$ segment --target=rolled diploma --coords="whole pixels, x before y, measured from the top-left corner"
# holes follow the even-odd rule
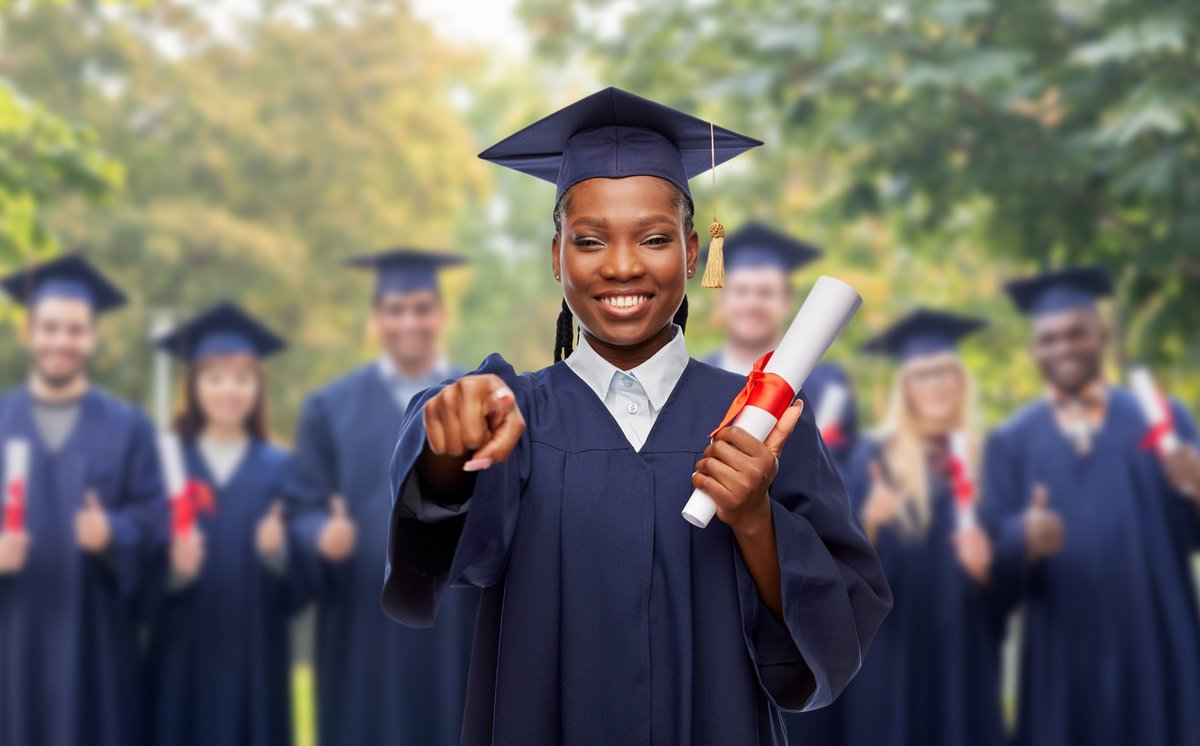
[[[798,393],[803,383],[861,305],[863,300],[850,285],[831,277],[821,275],[805,300],[764,370],[781,376]],[[758,407],[746,406],[732,423],[762,442],[778,422],[774,415]],[[690,523],[701,528],[706,527],[716,513],[716,504],[702,490],[696,489],[682,511],[683,517]]]
[[[1148,369],[1140,367],[1131,371],[1129,376],[1131,387],[1147,422],[1153,428],[1168,419],[1169,413],[1164,410],[1163,400]],[[1172,431],[1167,431],[1156,443],[1161,456],[1170,456],[1180,445],[1177,435]]]
[[[15,530],[20,530],[24,524],[25,503],[28,495],[28,480],[30,457],[30,442],[21,438],[10,438],[5,443],[5,472],[3,485],[5,501],[5,528],[10,526]],[[10,502],[15,494],[19,495],[20,505]]]
[[[183,499],[186,482],[186,475],[181,445],[178,437],[172,434],[162,434],[159,438],[159,452],[170,501]]]
[[[827,386],[817,409],[815,418],[818,429],[823,433],[830,427],[838,423],[848,398],[848,389],[840,383],[834,382]]]
[[[958,464],[967,480],[971,479],[971,464],[967,442],[966,434],[962,432],[956,432],[950,436],[950,455]],[[961,496],[958,492],[959,484],[953,485],[958,529],[963,529],[973,526],[975,522],[974,505],[974,485],[972,481],[972,495],[968,497]]]

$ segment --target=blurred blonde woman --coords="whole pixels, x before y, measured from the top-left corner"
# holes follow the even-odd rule
[[[839,703],[837,744],[872,746],[999,746],[1004,740],[998,691],[999,614],[993,613],[987,590],[991,548],[985,534],[973,525],[973,493],[978,453],[972,379],[956,352],[958,342],[982,326],[981,321],[921,308],[869,341],[867,350],[892,357],[900,364],[889,411],[880,433],[857,448],[845,481],[870,539],[877,547],[895,596],[894,611],[885,622],[859,674]]]

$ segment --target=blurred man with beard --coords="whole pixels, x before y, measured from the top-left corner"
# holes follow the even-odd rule
[[[1149,427],[1132,393],[1106,382],[1102,362],[1111,335],[1096,310],[1096,300],[1112,293],[1109,277],[1101,268],[1067,269],[1007,284],[1018,309],[1032,317],[1032,352],[1047,385],[1047,394],[1025,407],[991,435],[984,457],[985,476],[981,517],[994,541],[993,589],[1008,606],[1025,605],[1017,743],[1023,746],[1158,744],[1200,744],[1200,623],[1186,555],[1200,547],[1200,464],[1194,420],[1178,402],[1171,402],[1175,430],[1184,446],[1163,462],[1145,441]]]
[[[0,744],[128,746],[139,742],[138,653],[133,599],[142,585],[148,556],[166,544],[166,503],[151,424],[142,413],[90,385],[85,367],[97,344],[96,316],[124,304],[124,296],[80,256],[73,255],[36,266],[1,281],[6,293],[27,308],[25,336],[33,367],[27,383],[0,395],[0,436],[4,473],[11,476],[18,466],[7,461],[22,452],[29,466],[24,484],[8,483],[2,495],[5,530],[0,535]]]
[[[286,488],[297,515],[296,529],[311,552],[298,560],[307,563],[317,602],[316,664],[319,741],[324,746],[347,744],[458,744],[478,592],[465,589],[450,595],[434,629],[416,630],[392,624],[381,611],[379,591],[387,544],[391,497],[388,466],[406,407],[415,394],[463,373],[445,360],[437,345],[448,316],[437,281],[437,271],[466,261],[454,254],[397,249],[351,259],[350,265],[376,271],[377,279],[371,317],[383,349],[377,360],[355,370],[309,397],[297,432],[294,471]]]

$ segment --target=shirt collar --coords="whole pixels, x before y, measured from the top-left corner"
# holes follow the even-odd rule
[[[629,371],[622,371],[599,355],[589,344],[584,335],[580,335],[579,344],[565,361],[568,367],[603,400],[607,399],[608,392],[614,380],[619,376],[628,374],[636,379],[644,389],[651,405],[656,410],[660,410],[674,389],[689,361],[689,357],[682,330],[675,324],[673,338],[648,360]]]
[[[436,378],[439,382],[451,376],[449,362],[439,353],[430,369],[425,375],[415,379],[410,379],[397,369],[394,363],[387,354],[383,352],[378,359],[377,367],[383,379],[387,382],[396,382],[417,383]]]

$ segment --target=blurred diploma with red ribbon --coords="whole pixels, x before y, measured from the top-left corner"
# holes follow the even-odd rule
[[[1149,429],[1141,443],[1142,450],[1156,450],[1161,458],[1167,458],[1179,448],[1180,443],[1174,428],[1174,424],[1170,406],[1166,399],[1158,389],[1148,369],[1141,367],[1130,370],[1129,378],[1131,387],[1144,417],[1148,423]]]
[[[5,442],[4,511],[3,531],[7,533],[18,533],[24,530],[30,459],[30,442],[20,438],[11,438]]]
[[[958,529],[962,530],[975,525],[975,516],[974,505],[977,493],[977,488],[972,473],[967,434],[960,431],[952,434],[949,441],[949,470],[955,503]]]
[[[815,414],[816,425],[827,447],[832,448],[840,447],[847,444],[846,436],[843,430],[842,417],[849,395],[848,388],[835,380],[827,385]]]
[[[213,513],[215,509],[215,502],[209,487],[200,480],[187,478],[182,448],[179,438],[171,434],[162,434],[159,439],[159,452],[167,485],[171,512],[171,536],[176,537],[186,536],[194,529],[196,516],[198,512]]]
[[[711,434],[730,424],[741,428],[760,441],[767,437],[783,413],[796,397],[801,386],[862,304],[862,298],[850,285],[828,276],[821,276],[798,311],[777,349],[756,362],[742,391],[738,394],[722,422]],[[706,527],[716,512],[716,505],[708,495],[697,488],[681,513],[687,521],[700,528]]]

